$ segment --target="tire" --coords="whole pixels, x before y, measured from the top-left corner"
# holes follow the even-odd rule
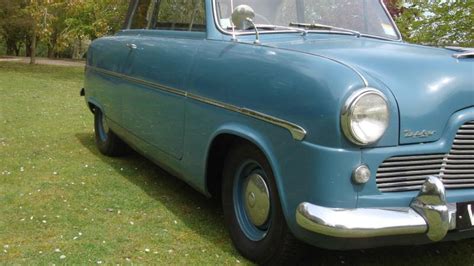
[[[105,117],[102,111],[98,107],[94,111],[95,142],[97,147],[101,153],[107,156],[114,157],[122,156],[127,154],[130,152],[130,148],[108,127]]]
[[[270,265],[280,265],[295,264],[305,252],[307,246],[295,238],[289,230],[282,209],[273,173],[270,166],[263,153],[250,144],[243,144],[230,151],[224,166],[222,189],[222,202],[225,222],[234,245],[241,254],[248,259],[259,264]],[[251,197],[252,189],[250,183],[257,183],[258,191],[267,191]],[[246,210],[251,209],[251,201],[255,206],[264,206],[258,212]],[[264,199],[268,194],[269,204],[264,200],[252,201],[256,198]],[[258,215],[254,213],[268,213],[268,215]],[[262,190],[261,181],[265,183],[263,187],[268,187]],[[260,180],[254,182],[248,180]]]

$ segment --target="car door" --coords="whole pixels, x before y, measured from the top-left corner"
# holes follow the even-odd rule
[[[95,100],[99,103],[102,110],[108,119],[118,123],[122,123],[122,109],[123,91],[127,85],[121,77],[123,75],[127,75],[130,71],[131,64],[134,55],[128,46],[133,42],[134,37],[124,32],[120,32],[114,36],[106,37],[92,43],[88,51],[88,56],[86,73],[87,77],[86,81],[85,88],[96,88],[91,96]]]
[[[133,90],[129,90],[124,96],[123,113],[124,123],[134,135],[164,152],[178,159],[182,158],[183,148],[186,89],[184,85],[192,64],[194,56],[201,40],[205,39],[204,10],[204,0],[185,1],[163,0],[152,0],[150,1],[143,1],[148,8],[145,15],[146,29],[136,30],[137,36],[133,42],[134,52],[133,60],[130,70],[130,76],[135,83]]]

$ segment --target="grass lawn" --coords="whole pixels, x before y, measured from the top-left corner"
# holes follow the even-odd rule
[[[218,203],[207,199],[137,154],[116,160],[99,155],[94,145],[92,117],[79,93],[82,83],[83,68],[42,66],[32,66],[13,63],[0,63],[0,264],[113,264],[227,264],[248,264],[233,248],[223,224],[222,213]],[[405,247],[345,252],[326,251],[314,249],[311,256],[305,260],[304,264],[343,265],[398,265],[405,264],[428,265],[474,265],[474,240],[452,243],[444,243],[420,247]]]

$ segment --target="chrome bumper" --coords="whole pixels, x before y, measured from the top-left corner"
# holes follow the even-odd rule
[[[444,185],[438,177],[430,176],[423,185],[418,195],[412,202],[409,207],[395,208],[368,208],[346,209],[328,208],[315,205],[308,203],[301,203],[296,212],[296,219],[298,224],[302,227],[308,230],[316,233],[335,237],[354,238],[364,238],[397,235],[414,234],[426,234],[429,239],[433,241],[438,241],[443,239],[446,235],[448,231],[456,228],[456,204],[447,204]]]

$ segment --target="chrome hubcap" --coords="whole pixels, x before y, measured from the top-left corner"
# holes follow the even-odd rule
[[[251,174],[248,178],[247,176],[244,187],[245,210],[250,221],[256,226],[263,226],[267,221],[269,216],[270,210],[270,197],[268,187],[265,181],[261,175],[257,174]]]

